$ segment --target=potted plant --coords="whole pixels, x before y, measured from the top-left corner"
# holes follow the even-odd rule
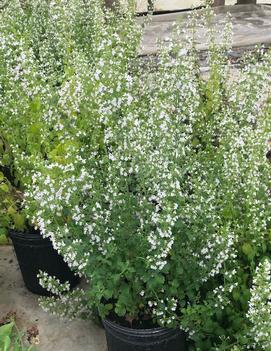
[[[2,166],[3,170],[8,173],[9,179],[5,176],[4,172],[0,172],[0,241],[7,244],[9,237],[12,241],[14,248],[26,287],[32,292],[41,295],[48,295],[48,291],[40,286],[37,274],[42,270],[54,276],[62,282],[68,281],[71,288],[79,283],[79,277],[73,273],[63,259],[54,249],[51,241],[42,237],[39,231],[34,229],[28,221],[24,212],[23,205],[24,194],[14,186],[12,185],[11,181],[17,182],[9,169]],[[4,153],[1,155],[3,160]]]
[[[179,328],[186,329],[198,348],[206,350],[233,345],[234,349],[256,345],[260,349],[262,341],[257,341],[256,329],[252,325],[256,320],[255,315],[246,314],[250,298],[261,285],[259,278],[252,287],[252,277],[263,272],[255,268],[270,250],[268,243],[268,201],[269,165],[265,158],[267,134],[267,118],[270,112],[268,73],[270,56],[264,54],[261,63],[247,65],[240,72],[240,81],[236,83],[230,79],[224,47],[219,48],[211,41],[210,56],[210,78],[206,81],[200,77],[193,49],[184,57],[178,44],[171,47],[177,61],[164,51],[156,73],[129,77],[132,100],[128,105],[126,96],[121,96],[116,119],[103,124],[105,150],[103,154],[79,154],[83,161],[75,164],[74,168],[59,168],[53,177],[51,168],[45,165],[43,177],[37,179],[30,194],[29,209],[35,209],[35,201],[43,201],[43,209],[33,216],[37,222],[44,223],[44,233],[51,233],[60,250],[67,255],[71,265],[91,281],[87,292],[77,292],[82,299],[72,311],[73,317],[82,312],[86,317],[89,310],[98,310],[107,330],[109,349],[135,347],[142,351],[152,347],[162,350],[165,345],[138,344],[138,335],[146,335],[137,331],[149,325],[154,332],[157,325],[171,329],[168,334]],[[61,303],[44,299],[41,305],[69,316],[68,306],[61,312]],[[44,286],[53,286],[60,289],[60,301],[69,301],[71,307],[75,292],[70,299],[62,293],[61,286],[53,285],[47,276],[41,276]],[[52,219],[50,206],[59,206],[58,218]],[[48,194],[59,192],[62,198],[48,200]],[[269,284],[267,275],[262,284]],[[44,178],[48,176],[48,183],[45,187]],[[253,312],[260,317],[260,309]],[[178,339],[178,348],[183,343]],[[65,217],[71,221],[60,221]],[[110,102],[114,106],[113,97]]]
[[[0,212],[1,226],[0,230],[3,236],[3,241],[8,244],[8,236],[12,241],[21,271],[26,287],[32,292],[41,295],[48,295],[48,291],[40,286],[37,276],[40,270],[44,271],[58,279],[63,283],[68,281],[71,288],[78,284],[79,278],[70,269],[63,259],[53,248],[51,241],[42,237],[39,232],[30,226],[22,208],[23,194],[14,187],[10,183],[3,173],[0,173],[0,193],[1,205]]]
[[[98,109],[92,104],[93,110],[81,109],[83,118],[87,119],[95,113],[95,128],[84,129],[85,143],[74,158],[72,149],[66,151],[66,164],[45,162],[33,178],[33,184],[27,191],[26,208],[32,219],[41,229],[44,236],[49,236],[71,267],[90,282],[86,290],[75,290],[67,295],[68,286],[60,284],[46,274],[40,274],[41,285],[58,294],[60,300],[43,298],[41,302],[44,309],[64,316],[89,318],[96,313],[103,319],[107,334],[109,350],[175,350],[186,349],[186,335],[190,338],[198,350],[238,350],[254,348],[261,350],[268,342],[266,316],[257,301],[257,292],[270,286],[269,266],[265,259],[270,254],[269,187],[270,166],[265,157],[270,113],[270,55],[259,50],[260,62],[247,58],[236,82],[232,78],[227,54],[229,49],[227,29],[221,45],[216,44],[211,34],[208,62],[211,70],[206,80],[201,75],[193,39],[184,48],[180,43],[169,42],[169,49],[163,49],[155,70],[137,67],[132,71],[128,65],[110,67],[110,74],[121,80],[123,89],[104,86]],[[80,69],[81,95],[92,97],[88,82],[83,78],[98,72],[86,66]],[[113,52],[111,36],[104,43]],[[260,301],[268,305],[268,296],[264,293]],[[99,142],[89,144],[94,135]],[[263,338],[257,338],[260,331]]]
[[[74,274],[67,264],[65,263],[63,259],[53,247],[52,243],[49,238],[43,238],[38,230],[28,226],[23,232],[11,230],[9,232],[9,237],[11,238],[18,261],[24,282],[27,289],[33,293],[40,295],[52,295],[39,284],[38,274],[41,271],[45,272],[51,276],[53,276],[62,283],[68,282],[71,289],[78,285],[80,280],[78,275]]]
[[[94,108],[99,109],[98,100],[104,88],[121,89],[121,80],[126,72],[116,59],[119,58],[124,65],[129,59],[124,52],[131,50],[130,57],[133,53],[130,46],[126,48],[127,37],[132,36],[133,31],[130,26],[123,37],[115,36],[116,19],[104,9],[101,1],[84,2],[46,2],[42,1],[22,3],[14,0],[9,2],[0,12],[1,26],[0,33],[2,40],[0,46],[0,95],[1,103],[0,126],[1,130],[0,157],[1,168],[11,176],[9,180],[0,173],[1,191],[5,199],[2,203],[5,209],[1,213],[1,229],[3,233],[9,231],[20,265],[26,285],[33,292],[46,295],[46,290],[41,288],[38,282],[37,273],[42,270],[62,281],[68,281],[72,287],[78,283],[78,277],[73,274],[56,250],[59,246],[46,235],[42,237],[39,232],[43,230],[42,223],[30,223],[23,215],[23,195],[45,162],[62,167],[75,161],[80,150],[88,142],[91,150],[93,145],[99,149],[104,148],[100,141],[100,131],[95,132],[96,118]],[[91,99],[81,94],[80,79],[86,89],[93,94]],[[112,39],[110,45],[105,46],[103,50],[99,52],[99,45],[103,45],[104,39],[110,35]],[[96,72],[94,81],[81,74],[87,70]],[[115,63],[109,55],[113,47],[118,46]],[[92,131],[92,135],[86,135],[84,129]],[[11,196],[13,203],[6,207]],[[91,109],[93,114],[91,119],[88,114]],[[120,70],[113,70],[114,65]],[[132,20],[127,17],[127,23]],[[54,21],[57,16],[59,21]],[[70,218],[64,217],[69,222]]]

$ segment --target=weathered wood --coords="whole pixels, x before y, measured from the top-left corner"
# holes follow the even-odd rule
[[[113,4],[115,1],[116,0],[105,0],[105,3],[106,7],[112,8]]]
[[[256,4],[257,2],[257,0],[237,0],[237,4]]]
[[[224,6],[225,4],[225,0],[214,0],[213,6]]]
[[[237,4],[256,4],[257,2],[257,0],[237,0]],[[213,6],[225,6],[225,0],[214,0]]]
[[[267,5],[240,5],[238,6],[219,6],[214,8],[214,10],[217,15],[214,19],[218,28],[217,33],[217,40],[220,41],[226,21],[227,13],[230,12],[232,16],[233,28],[233,47],[240,47],[261,44],[271,44],[271,7]],[[180,21],[185,23],[187,16],[187,12],[181,12],[177,13],[153,16],[152,21],[146,26],[141,46],[141,55],[155,54],[158,50],[157,39],[166,43],[168,42],[173,30],[173,24]],[[203,28],[199,27],[197,31],[196,41],[198,50],[206,50],[207,46],[207,38]],[[138,22],[143,22],[143,18],[138,18]],[[180,37],[180,41],[182,41],[183,37]]]
[[[154,12],[173,11],[182,10],[192,8],[192,6],[197,7],[203,5],[204,1],[202,0],[135,0],[136,5],[138,13],[150,11],[153,7]],[[214,7],[219,6],[239,4],[255,4],[260,1],[254,0],[214,0]],[[104,0],[106,5],[111,8],[113,4],[114,0]],[[116,0],[118,2],[125,3],[129,0]],[[271,0],[263,0],[267,3],[271,3]]]
[[[257,0],[237,0],[237,4],[256,4],[257,2]],[[214,2],[213,6],[224,6],[225,4],[225,0],[214,0]]]

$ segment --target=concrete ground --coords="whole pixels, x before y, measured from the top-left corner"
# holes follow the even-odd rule
[[[221,41],[221,32],[222,34],[226,22],[227,14],[230,13],[232,18],[233,28],[233,47],[237,48],[259,44],[263,44],[267,45],[271,43],[271,5],[239,5],[237,6],[225,6],[214,8],[216,15],[214,20],[216,25],[217,41]],[[189,12],[179,12],[152,16],[151,21],[146,25],[141,46],[141,55],[155,55],[158,51],[157,39],[163,42],[167,43],[173,32],[173,25],[180,22],[185,23]],[[198,50],[207,50],[206,40],[207,41],[205,28],[198,27],[196,31],[196,42]],[[145,20],[141,17],[137,20],[141,23]],[[180,36],[180,43],[184,38]]]
[[[95,325],[90,321],[73,321],[61,320],[58,318],[42,311],[38,304],[38,296],[31,293],[25,288],[17,261],[13,251],[12,246],[0,246],[0,318],[10,311],[16,311],[18,319],[18,326],[24,331],[28,328],[37,325],[39,332],[40,344],[37,346],[39,351],[107,351],[104,330]]]

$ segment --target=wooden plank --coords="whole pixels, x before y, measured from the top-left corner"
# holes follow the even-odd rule
[[[219,33],[219,29],[222,34],[226,19],[227,13],[230,12],[232,16],[233,26],[233,47],[239,47],[259,44],[266,44],[271,43],[271,7],[267,5],[241,5],[237,6],[215,7],[216,16],[215,20]],[[157,39],[167,42],[172,34],[172,25],[180,20],[185,21],[187,17],[187,13],[172,13],[174,14],[155,15],[145,29],[141,47],[141,55],[153,54],[157,53],[158,48],[157,43]],[[199,50],[204,50],[207,48],[206,39],[206,32],[204,28],[198,28],[197,33],[198,41],[197,46]],[[220,41],[220,36],[218,35],[216,40]],[[183,40],[181,36],[179,40]]]
[[[174,11],[179,10],[190,9],[194,7],[198,7],[203,5],[204,1],[202,0],[154,0],[154,11],[159,11],[157,12],[166,11]],[[219,0],[214,0],[216,4],[215,3],[216,6],[227,5],[234,5],[238,2],[244,4],[250,4],[250,3],[254,4],[257,2],[259,4],[263,3],[264,4],[271,4],[271,0]],[[148,0],[137,0],[137,6],[138,12],[146,12],[147,10],[148,4]]]
[[[194,7],[198,7],[203,5],[204,1],[202,0],[154,0],[154,12],[172,11],[190,9]],[[215,0],[215,6],[220,6],[224,4],[227,5],[233,5],[237,3],[243,4],[250,3],[256,3],[261,4],[259,3],[267,4],[271,4],[271,0]],[[148,0],[136,0],[137,13],[142,13],[147,12],[148,8]],[[110,7],[115,0],[105,0],[108,7]],[[128,0],[119,0],[124,3]]]
[[[237,4],[256,4],[256,1],[258,0],[237,0]]]
[[[188,9],[201,6],[205,3],[204,2],[203,0],[155,0],[154,3],[154,10],[157,11],[172,11]],[[217,1],[217,5],[224,5],[224,4],[228,5],[232,5],[236,3],[236,0],[215,0],[216,3]]]
[[[221,6],[225,5],[225,0],[214,0],[214,4],[212,5],[217,6]]]

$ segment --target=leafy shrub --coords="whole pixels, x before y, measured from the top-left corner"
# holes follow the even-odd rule
[[[25,228],[25,218],[22,212],[21,214],[22,198],[22,193],[12,186],[8,180],[1,171],[0,174],[0,243],[7,243],[7,238],[8,230],[13,229],[21,231]]]
[[[111,93],[124,89],[121,85],[129,59],[133,55],[137,40],[134,29],[129,25],[131,18],[122,16],[122,24],[128,28],[124,32],[113,15],[105,10],[100,1],[44,1],[25,1],[13,0],[0,10],[0,102],[1,106],[0,117],[0,169],[5,177],[1,194],[1,215],[5,216],[0,224],[5,230],[14,227],[10,220],[10,215],[22,218],[20,197],[11,198],[11,192],[24,193],[27,186],[31,186],[33,173],[38,171],[40,166],[46,160],[59,165],[72,164],[82,147],[89,144],[99,144],[99,148],[103,149],[100,132],[96,127],[97,115],[102,107],[106,119],[107,107],[100,104],[101,100],[105,100]],[[16,229],[23,229],[29,223],[25,222],[21,227]],[[13,203],[8,212],[6,206]],[[84,86],[84,95],[82,95],[82,86]],[[16,208],[16,213],[9,213]],[[6,190],[9,185],[10,191]]]
[[[252,327],[250,332],[252,339],[252,346],[255,350],[256,347],[266,350],[270,349],[271,345],[271,337],[270,330],[271,320],[270,299],[271,267],[270,260],[266,259],[260,263],[256,270],[255,278],[254,276],[253,281],[253,285],[251,291],[251,297],[249,301],[249,307],[248,311],[247,316],[251,323]]]
[[[17,171],[22,174],[26,164],[35,160],[34,164],[22,179],[29,178],[26,203],[29,215],[45,236],[50,237],[55,247],[64,257],[70,266],[90,282],[87,291],[75,290],[69,296],[67,285],[62,286],[52,278],[41,274],[41,283],[58,294],[60,299],[42,299],[44,309],[73,317],[81,315],[86,318],[97,310],[102,318],[109,316],[132,326],[157,325],[168,327],[179,327],[187,331],[197,350],[230,350],[246,349],[267,350],[265,337],[270,321],[262,310],[262,305],[268,304],[268,297],[264,292],[258,305],[255,300],[259,290],[267,291],[270,283],[267,259],[270,254],[270,176],[270,166],[266,159],[270,112],[270,54],[262,54],[260,62],[254,62],[252,57],[240,70],[238,80],[232,80],[227,54],[229,29],[220,44],[216,44],[209,29],[210,40],[209,55],[210,74],[207,80],[202,78],[193,39],[184,44],[172,41],[167,48],[162,48],[156,71],[134,64],[139,35],[130,15],[104,17],[98,1],[93,4],[99,16],[92,19],[98,27],[91,27],[90,32],[96,35],[86,42],[86,21],[90,13],[84,8],[94,2],[74,0],[70,2],[49,2],[49,19],[58,18],[55,35],[51,41],[50,31],[55,29],[46,19],[42,25],[36,25],[36,10],[28,13],[28,20],[38,32],[42,26],[50,29],[36,46],[30,34],[27,38],[27,48],[43,48],[40,54],[27,50],[32,56],[30,67],[37,67],[42,84],[35,83],[41,90],[41,97],[32,100],[42,125],[42,141],[37,141],[37,147],[44,145],[43,150],[49,150],[46,157],[39,157],[40,153],[13,152]],[[8,23],[15,28],[14,16]],[[49,55],[46,60],[42,60],[44,53]],[[259,331],[263,333],[263,338],[258,338]],[[176,28],[177,37],[182,29]],[[24,83],[31,87],[26,77]],[[43,89],[49,85],[49,93]]]

